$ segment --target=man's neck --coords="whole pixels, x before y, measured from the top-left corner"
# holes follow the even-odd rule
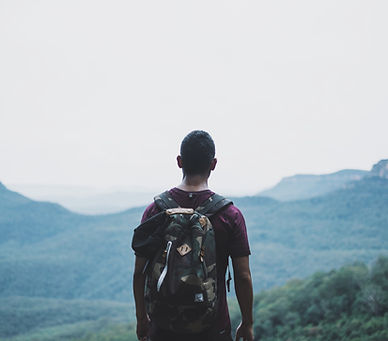
[[[208,184],[208,177],[198,176],[184,176],[184,177],[180,185],[176,187],[180,189],[189,192],[195,192],[209,189]]]

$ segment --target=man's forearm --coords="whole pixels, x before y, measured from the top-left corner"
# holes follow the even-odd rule
[[[252,282],[250,274],[246,274],[243,276],[235,277],[235,288],[236,294],[240,308],[242,317],[242,324],[248,324],[253,325],[252,305],[253,307],[253,293]]]
[[[146,316],[146,312],[144,298],[144,297],[145,275],[141,273],[135,273],[133,277],[133,289],[135,301],[136,315],[138,319],[144,318]]]

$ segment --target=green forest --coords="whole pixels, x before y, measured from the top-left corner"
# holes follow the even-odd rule
[[[264,291],[254,297],[254,340],[269,341],[330,341],[335,340],[350,341],[388,341],[388,257],[379,257],[370,268],[362,263],[355,263],[327,272],[318,272],[303,280],[295,279],[288,282],[283,286]],[[136,340],[134,325],[122,324],[108,326],[100,332],[87,334],[83,337],[71,340],[82,341],[131,341]],[[233,299],[230,303],[232,324],[235,328],[239,322],[238,305]]]
[[[375,263],[369,268],[363,263],[357,263],[324,273],[318,272],[304,280],[290,280],[286,285],[263,292],[255,297],[254,306],[254,322],[255,340],[291,340],[295,341],[314,340],[342,340],[363,341],[370,340],[379,341],[388,340],[388,257],[379,257]]]

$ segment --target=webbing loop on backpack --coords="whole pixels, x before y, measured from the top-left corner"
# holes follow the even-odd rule
[[[215,214],[221,209],[226,206],[233,203],[232,202],[232,201],[223,197],[223,196],[216,194],[214,194],[208,198],[205,202],[198,207],[197,206],[196,211],[200,213],[209,217]]]
[[[181,214],[192,214],[194,213],[194,209],[188,208],[184,208],[178,207],[176,208],[170,208],[166,210],[166,214],[168,215]]]

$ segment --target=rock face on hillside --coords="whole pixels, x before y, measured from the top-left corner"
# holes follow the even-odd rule
[[[346,169],[334,173],[321,175],[303,174],[299,174],[289,177],[283,178],[277,185],[270,189],[259,193],[260,196],[267,196],[277,200],[284,201],[306,199],[322,195],[335,190],[343,188],[347,183],[359,180],[370,173],[367,171],[350,169]]]
[[[373,166],[371,172],[370,170],[369,176],[376,176],[381,178],[388,179],[388,159],[383,159],[385,160],[381,160]]]

